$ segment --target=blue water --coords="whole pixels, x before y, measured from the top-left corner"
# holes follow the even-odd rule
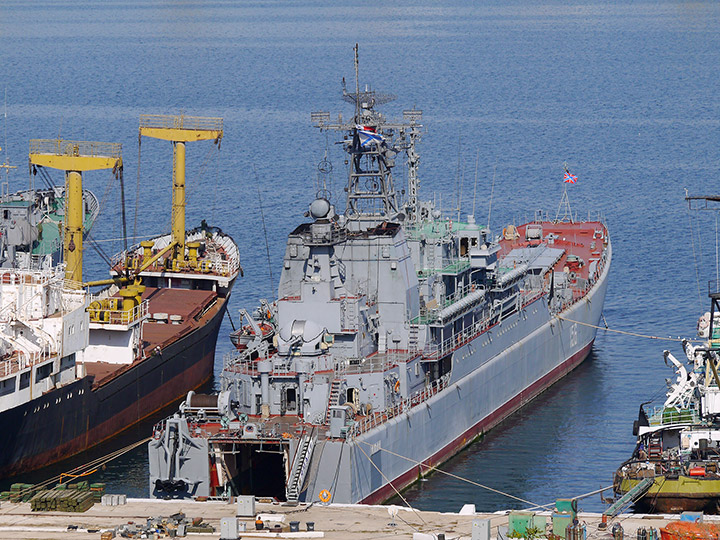
[[[230,313],[274,295],[286,234],[300,221],[315,191],[316,165],[328,146],[336,165],[331,185],[340,200],[345,168],[335,145],[310,127],[311,111],[351,112],[339,98],[341,77],[353,83],[352,46],[360,42],[361,80],[400,97],[384,109],[391,117],[414,105],[424,110],[425,132],[421,152],[421,194],[438,199],[447,210],[457,207],[460,170],[463,214],[472,210],[476,152],[478,157],[476,214],[480,223],[488,222],[489,196],[495,176],[490,224],[496,231],[541,209],[556,210],[562,191],[562,165],[565,160],[580,181],[569,189],[573,208],[582,215],[589,209],[604,213],[612,234],[614,258],[604,317],[612,328],[661,336],[690,336],[705,302],[706,281],[715,278],[715,213],[689,214],[683,200],[685,187],[693,193],[717,193],[719,172],[720,108],[717,67],[720,63],[720,4],[713,2],[594,2],[470,1],[369,3],[185,1],[154,2],[26,1],[6,0],[0,5],[0,69],[8,116],[0,124],[2,155],[19,167],[10,177],[13,190],[26,186],[26,149],[29,138],[62,138],[122,142],[131,235],[139,170],[138,234],[149,235],[169,230],[171,151],[168,143],[144,139],[138,168],[137,126],[139,113],[181,113],[225,118],[225,135],[219,155],[203,142],[188,146],[188,225],[204,218],[228,231],[241,246],[245,276],[236,283]],[[445,466],[448,471],[540,505],[610,485],[612,472],[632,448],[631,424],[640,402],[660,393],[670,372],[662,362],[663,347],[682,354],[677,344],[600,332],[588,362]],[[457,510],[465,502],[486,510],[526,505],[438,473],[405,494],[418,508]],[[109,253],[122,249],[118,189],[107,171],[86,174],[85,183],[101,197],[110,189],[93,235]],[[109,466],[97,479],[132,495],[147,495],[145,451],[138,451]],[[99,257],[87,251],[86,276],[106,275]],[[269,276],[260,206],[264,209],[273,280]],[[587,511],[603,508],[597,497],[581,503]],[[220,337],[217,359],[230,349],[229,341]]]

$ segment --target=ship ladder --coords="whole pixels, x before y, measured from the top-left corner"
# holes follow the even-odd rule
[[[646,494],[655,482],[655,477],[649,477],[642,480],[627,492],[608,508],[603,514],[603,521],[606,522],[607,517],[615,517],[623,508],[639,499]]]
[[[334,379],[331,385],[327,408],[326,409],[325,421],[326,425],[329,421],[330,415],[330,407],[339,404],[339,399],[341,380],[339,379]]]
[[[418,337],[419,329],[418,325],[412,324],[409,328],[409,339],[408,344],[410,351],[418,351]]]
[[[286,486],[286,500],[290,503],[297,503],[301,489],[308,471],[315,442],[315,437],[308,435],[303,435],[298,446],[290,473],[290,480]]]

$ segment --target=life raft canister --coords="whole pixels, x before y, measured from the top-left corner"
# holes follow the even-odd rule
[[[706,475],[706,471],[704,467],[694,467],[689,469],[689,475],[692,477],[701,477]]]

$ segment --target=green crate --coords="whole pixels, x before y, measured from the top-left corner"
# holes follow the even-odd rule
[[[509,517],[509,534],[524,536],[528,528],[535,527],[535,513],[531,512],[511,511]]]
[[[573,523],[574,518],[571,513],[556,513],[558,512],[552,514],[552,520],[553,534],[560,537],[565,538],[566,536],[566,530],[567,526]]]

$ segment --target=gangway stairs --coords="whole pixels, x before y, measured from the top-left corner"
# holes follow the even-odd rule
[[[615,502],[603,513],[603,521],[606,521],[607,517],[615,517],[623,508],[639,499],[648,492],[651,487],[655,482],[655,477],[649,477],[643,479]]]
[[[289,480],[286,486],[286,500],[290,503],[298,503],[300,492],[304,481],[308,471],[316,439],[313,435],[303,434],[298,446],[290,473]]]

